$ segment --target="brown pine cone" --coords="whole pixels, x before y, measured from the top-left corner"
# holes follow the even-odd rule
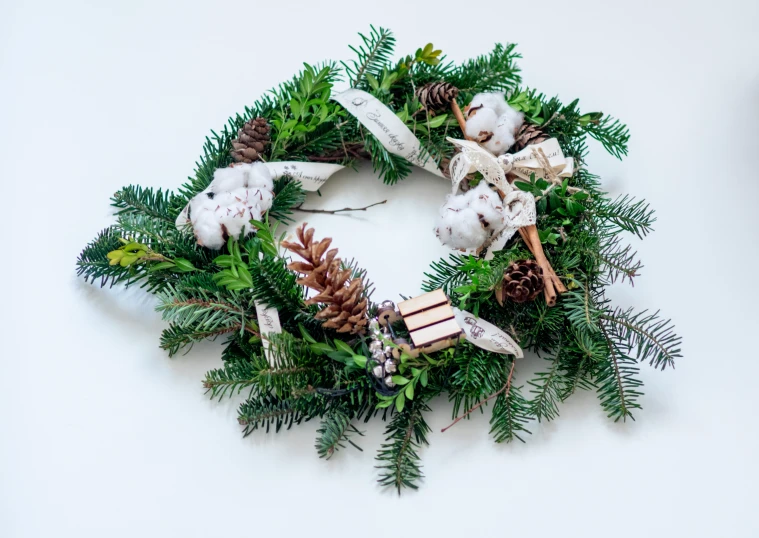
[[[496,290],[496,298],[501,306],[506,298],[518,303],[522,303],[533,300],[543,289],[543,274],[542,270],[535,260],[522,260],[513,262],[506,270],[500,288]]]
[[[515,134],[515,142],[512,147],[512,151],[515,152],[522,150],[529,145],[540,143],[550,138],[542,132],[537,125],[531,124],[523,123]]]
[[[299,242],[282,242],[282,246],[303,258],[306,262],[293,262],[288,265],[289,269],[305,275],[297,280],[298,284],[309,287],[319,293],[305,302],[309,305],[315,304],[326,305],[314,318],[324,321],[322,325],[342,333],[363,334],[368,323],[368,300],[365,296],[363,284],[360,278],[351,278],[351,270],[342,268],[341,258],[336,257],[337,249],[329,249],[331,238],[314,241],[314,228],[306,229],[306,222],[295,231]]]
[[[270,127],[265,118],[259,117],[246,122],[238,132],[238,138],[232,141],[233,150],[231,154],[233,158],[236,162],[251,163],[259,159],[264,150],[266,145],[270,142]]]
[[[448,107],[452,101],[456,99],[459,91],[456,87],[449,83],[445,82],[436,82],[430,83],[416,89],[416,95],[421,105],[428,111],[436,111]]]

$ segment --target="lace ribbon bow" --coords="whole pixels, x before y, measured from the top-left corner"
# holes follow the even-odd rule
[[[480,171],[488,182],[505,192],[511,190],[505,175],[509,172],[528,181],[531,175],[555,183],[564,178],[573,176],[574,162],[572,158],[565,158],[556,138],[552,138],[538,144],[530,145],[515,154],[506,154],[496,157],[477,143],[473,141],[454,139],[450,137],[446,139],[461,151],[451,160],[450,167],[453,194],[457,192],[461,181],[471,172]]]
[[[454,139],[450,137],[446,139],[461,151],[451,159],[449,167],[452,184],[452,193],[456,194],[463,179],[471,172],[478,171],[482,174],[485,180],[497,187],[503,196],[504,225],[492,235],[491,239],[483,246],[486,250],[485,259],[492,259],[496,251],[500,250],[519,228],[535,224],[537,215],[534,198],[532,194],[516,189],[507,181],[506,172],[512,172],[521,177],[534,173],[538,176],[554,181],[571,175],[572,167],[564,157],[556,139],[551,139],[539,144],[530,146],[515,154],[508,154],[497,157],[492,154],[473,141]]]

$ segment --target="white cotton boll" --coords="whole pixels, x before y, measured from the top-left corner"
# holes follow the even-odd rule
[[[197,240],[200,245],[212,249],[220,249],[225,243],[225,238],[223,237],[222,230],[214,211],[203,209],[192,216],[193,231]]]
[[[236,165],[228,168],[218,169],[214,174],[214,179],[206,190],[193,198],[189,205],[189,218],[199,244],[214,249],[221,248],[228,237],[237,238],[254,232],[255,228],[250,223],[251,219],[260,221],[264,213],[271,208],[274,195],[273,190],[273,175],[263,163]]]
[[[214,178],[212,182],[209,186],[209,189],[216,193],[233,190],[244,187],[246,183],[247,175],[244,166],[238,166],[217,169],[214,173]]]
[[[440,212],[441,216],[446,212],[453,210],[453,211],[457,211],[469,207],[469,201],[466,194],[462,194],[458,195],[449,194],[446,198],[445,204],[440,208]]]
[[[505,95],[503,93],[483,92],[475,95],[470,104],[470,110],[478,109],[475,115],[479,115],[483,109],[490,109],[494,111],[497,117],[504,114],[508,105],[505,99]]]
[[[249,166],[247,173],[248,180],[246,185],[250,188],[255,187],[265,190],[273,191],[273,177],[270,171],[263,162],[257,162],[247,166]]]
[[[478,248],[487,240],[488,234],[481,224],[478,214],[470,208],[466,208],[458,211],[450,210],[442,212],[437,224],[436,231],[437,235],[441,242],[453,248],[462,249]]]
[[[496,155],[500,155],[507,152],[515,142],[515,134],[522,122],[523,118],[522,114],[508,107],[511,112],[504,114],[499,117],[495,128],[494,135],[491,139],[482,144],[487,150]]]
[[[488,232],[484,229],[477,213],[473,210],[468,208],[455,213],[451,213],[452,222],[451,241],[451,246],[455,248],[465,248],[463,249],[477,248],[483,244],[488,238]]]
[[[504,222],[504,215],[502,203],[498,194],[491,190],[485,181],[481,181],[475,189],[470,190],[467,194],[470,198],[469,207],[477,213],[484,222],[484,226],[488,234],[492,234],[502,227]]]
[[[507,103],[503,112],[499,116],[497,124],[497,127],[503,124],[507,124],[511,125],[513,131],[520,127],[523,122],[524,117],[523,113],[513,108]]]
[[[507,152],[510,147],[514,144],[515,140],[513,127],[507,124],[496,127],[493,137],[482,143],[483,147],[495,155],[501,155]]]
[[[496,127],[498,116],[494,110],[488,108],[484,108],[477,111],[475,115],[469,117],[466,121],[466,134],[468,138],[480,141],[490,137],[489,133],[493,133]]]
[[[273,199],[273,191],[266,189],[253,188],[249,190],[248,200],[258,206],[262,212],[264,212],[271,208]]]

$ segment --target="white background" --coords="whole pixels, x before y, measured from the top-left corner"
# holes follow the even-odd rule
[[[494,2],[317,2],[23,2],[0,2],[0,179],[3,188],[0,263],[4,288],[0,384],[0,535],[6,537],[341,536],[404,536],[419,530],[423,536],[757,536],[757,374],[757,122],[759,114],[759,4],[753,0],[627,2],[590,1]],[[399,497],[375,486],[374,454],[381,440],[381,423],[367,425],[363,453],[348,448],[326,463],[314,452],[315,422],[275,435],[257,434],[242,440],[236,419],[236,402],[208,402],[199,383],[205,371],[220,364],[218,344],[199,345],[187,356],[170,359],[157,346],[163,325],[145,294],[95,288],[74,278],[75,260],[82,247],[111,221],[108,197],[126,183],[176,188],[191,173],[205,135],[274,85],[292,76],[303,62],[345,58],[369,23],[393,28],[403,55],[431,41],[457,62],[490,50],[494,42],[519,42],[525,83],[568,101],[579,96],[585,111],[603,110],[628,122],[633,135],[629,158],[620,164],[593,143],[590,164],[612,193],[627,192],[647,198],[658,211],[657,232],[636,246],[646,266],[635,287],[617,286],[611,292],[618,305],[663,309],[684,336],[684,357],[673,371],[642,370],[646,394],[635,422],[614,425],[605,418],[593,393],[581,394],[562,406],[559,421],[534,427],[527,444],[497,446],[488,435],[488,412],[441,434],[451,415],[445,399],[433,403],[431,446],[423,451],[425,482],[421,491]],[[311,218],[320,235],[332,235],[343,253],[355,256],[373,275],[381,299],[416,293],[429,262],[447,253],[431,235],[432,219],[448,187],[439,179],[420,171],[393,189],[385,187],[366,169],[337,176],[309,205],[334,208],[389,199],[389,204],[356,216]],[[518,381],[523,384],[541,361],[533,356],[520,363]]]

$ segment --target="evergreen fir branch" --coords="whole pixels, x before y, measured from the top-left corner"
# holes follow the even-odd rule
[[[591,122],[586,126],[586,130],[590,136],[599,141],[608,152],[621,160],[623,156],[627,156],[628,150],[627,145],[630,137],[629,130],[626,125],[615,119],[609,116],[605,116],[598,122]]]
[[[195,176],[190,178],[178,189],[177,193],[172,199],[172,215],[178,215],[194,196],[206,189],[213,179],[214,172],[219,168],[226,167],[231,161],[230,153],[232,148],[231,144],[236,136],[237,130],[229,130],[225,125],[220,134],[212,130],[210,137],[206,137],[203,147],[203,154],[196,163]]]
[[[175,218],[171,212],[171,192],[159,189],[155,191],[151,188],[144,188],[138,185],[129,185],[114,194],[112,198],[112,206],[118,209],[117,215],[133,212],[140,213],[150,218],[168,221],[173,225]]]
[[[169,284],[165,289],[157,294],[159,303],[155,310],[161,312],[163,319],[182,329],[191,329],[195,334],[210,333],[225,333],[235,331],[241,332],[246,331],[255,336],[259,336],[257,332],[249,325],[248,321],[251,317],[237,295],[231,294],[223,295],[207,293],[203,290],[184,291],[176,289],[173,285]],[[176,347],[177,343],[172,341],[169,348]]]
[[[291,216],[293,213],[293,209],[303,203],[306,198],[306,194],[300,182],[286,176],[276,179],[274,185],[274,197],[272,201],[272,205],[268,213],[269,217],[286,224],[294,222],[294,220]]]
[[[457,87],[462,93],[469,94],[481,92],[504,92],[514,89],[521,81],[520,70],[515,62],[521,55],[515,51],[516,44],[496,44],[492,52],[467,61],[460,65],[449,74],[446,81]]]
[[[395,45],[395,39],[390,31],[381,27],[377,29],[371,24],[369,35],[358,34],[364,44],[357,47],[350,46],[351,50],[356,53],[358,59],[348,62],[341,62],[349,77],[351,86],[355,88],[364,86],[364,80],[367,73],[377,78],[382,69],[389,61],[393,54]]]
[[[601,332],[608,348],[608,357],[598,365],[596,372],[596,379],[598,386],[598,396],[602,406],[608,417],[616,421],[630,419],[634,420],[632,410],[641,408],[638,399],[643,394],[639,390],[643,383],[635,377],[640,372],[635,360],[621,352],[616,344],[612,339],[605,327],[601,325]]]
[[[144,214],[140,212],[132,211],[134,212],[124,212],[118,215],[117,220],[117,227],[121,230],[123,238],[146,244],[152,249],[163,254],[172,248],[179,232],[177,231],[173,222],[162,219],[156,219]]]
[[[372,135],[366,132],[365,137],[365,146],[371,157],[374,172],[378,172],[380,177],[386,184],[393,185],[410,174],[412,166],[405,158],[387,151],[381,142],[380,142]]]
[[[622,282],[629,281],[631,285],[634,285],[634,277],[639,276],[639,272],[643,266],[641,262],[636,259],[637,252],[633,251],[631,245],[627,244],[623,244],[619,235],[612,235],[607,238],[605,243],[597,253],[597,257],[608,278],[609,283]]]
[[[287,158],[306,161],[311,160],[318,161],[321,156],[329,155],[339,152],[341,156],[334,161],[340,164],[347,164],[350,160],[350,156],[345,154],[343,145],[344,137],[341,130],[341,126],[343,122],[336,124],[332,122],[324,122],[314,131],[310,133],[305,133],[298,143],[287,148]]]
[[[517,440],[524,442],[523,435],[532,433],[524,426],[530,421],[530,409],[529,404],[521,394],[521,387],[512,386],[508,391],[500,393],[496,398],[490,422],[491,426],[490,432],[494,438],[495,442],[500,443],[504,442],[508,443]]]
[[[664,370],[667,366],[674,367],[675,359],[682,357],[680,347],[683,339],[674,332],[674,326],[669,319],[663,319],[659,316],[659,312],[649,313],[645,311],[636,313],[631,309],[623,310],[618,308],[613,311],[605,313],[600,317],[607,322],[609,338],[621,349],[628,353],[632,353],[640,362],[648,360],[652,366]]]
[[[653,216],[654,212],[644,200],[636,200],[632,197],[628,195],[618,197],[613,201],[604,199],[600,205],[593,210],[595,214],[600,220],[610,224],[622,230],[627,231],[636,235],[640,238],[644,237],[653,230],[652,225],[657,219]]]
[[[473,408],[485,398],[499,390],[507,381],[511,364],[499,354],[489,352],[465,342],[460,344],[453,359],[456,369],[449,379],[449,399],[453,401],[452,417],[456,418],[462,408],[466,410]],[[483,406],[479,411],[484,412]]]
[[[328,411],[322,420],[320,426],[317,430],[317,437],[315,447],[320,458],[328,459],[341,448],[345,448],[345,443],[349,443],[360,451],[364,451],[349,438],[353,434],[357,434],[363,436],[363,433],[351,425],[351,419],[350,415],[340,408],[336,407]]]
[[[592,333],[598,331],[598,321],[602,313],[599,304],[602,305],[607,301],[603,298],[603,290],[599,290],[595,291],[590,288],[590,283],[585,281],[574,280],[575,288],[568,291],[563,295],[562,305],[567,319],[576,329]]]
[[[597,388],[592,378],[594,363],[591,357],[586,354],[576,354],[572,355],[565,353],[561,361],[565,379],[560,396],[562,402],[575,393],[577,389],[592,390]]]
[[[218,285],[214,278],[214,273],[210,272],[195,272],[191,273],[186,273],[178,275],[172,285],[179,291],[190,293],[200,290],[210,294],[223,294],[228,293],[226,288]],[[244,300],[245,292],[238,292],[237,296]]]
[[[238,423],[244,427],[242,435],[247,436],[259,429],[265,429],[268,434],[273,426],[276,433],[284,426],[289,430],[293,424],[297,424],[323,414],[323,406],[315,396],[283,398],[268,394],[255,395],[239,406],[238,413]]]
[[[254,259],[250,260],[250,271],[253,282],[252,290],[253,298],[279,310],[280,312],[291,316],[302,311],[304,289],[296,283],[297,278],[295,274],[287,269],[285,260],[281,258],[273,258],[268,256],[258,260]]]
[[[508,305],[515,310],[521,312],[520,317],[527,317],[530,321],[525,323],[520,335],[521,336],[520,345],[540,351],[550,351],[558,344],[558,337],[563,331],[565,318],[561,308],[549,307],[543,300],[522,305]]]
[[[385,432],[386,440],[378,452],[376,459],[379,463],[376,467],[380,470],[379,484],[383,486],[391,486],[397,489],[399,496],[403,488],[417,489],[419,482],[424,476],[421,470],[419,451],[422,445],[428,445],[427,434],[431,431],[422,414],[431,411],[422,398],[418,397],[414,400],[408,403],[403,411],[394,415]]]
[[[119,240],[121,232],[112,226],[101,231],[94,240],[89,243],[80,254],[77,260],[77,275],[92,283],[99,279],[101,288],[110,283],[110,286],[123,281],[132,282],[145,275],[138,266],[123,267],[119,265],[110,265],[110,261],[107,257],[108,253],[119,248],[122,244]]]
[[[425,272],[424,276],[428,279],[422,282],[422,291],[429,292],[438,289],[442,289],[447,295],[452,296],[455,289],[464,284],[467,279],[467,274],[460,269],[464,264],[468,258],[464,255],[458,254],[450,254],[448,259],[441,259],[431,264],[431,272]]]
[[[315,354],[303,340],[296,338],[288,332],[268,335],[268,345],[269,357],[259,354],[251,355],[251,360],[258,370],[257,377],[257,383],[261,390],[280,395],[296,393],[311,386],[320,386],[326,382],[321,374],[324,363],[324,358]]]
[[[559,417],[558,404],[562,399],[561,395],[564,393],[566,380],[563,376],[560,368],[561,362],[561,350],[559,350],[556,357],[545,359],[551,362],[551,368],[546,372],[541,372],[537,373],[534,380],[527,381],[532,388],[529,392],[535,396],[528,403],[529,414],[537,419],[539,422],[543,420],[549,421]]]
[[[210,392],[210,398],[221,401],[226,396],[232,396],[239,393],[246,388],[250,388],[249,398],[253,395],[255,385],[259,379],[260,365],[259,361],[242,358],[235,360],[227,360],[222,368],[211,370],[207,372],[203,384],[207,394]],[[258,358],[257,354],[251,358]]]
[[[182,326],[172,323],[165,329],[161,333],[160,344],[161,348],[168,351],[170,357],[172,357],[184,349],[189,352],[195,343],[206,340],[213,340],[220,336],[233,332],[238,332],[240,328],[239,324],[235,324],[227,326],[221,326],[210,330],[189,326]]]

